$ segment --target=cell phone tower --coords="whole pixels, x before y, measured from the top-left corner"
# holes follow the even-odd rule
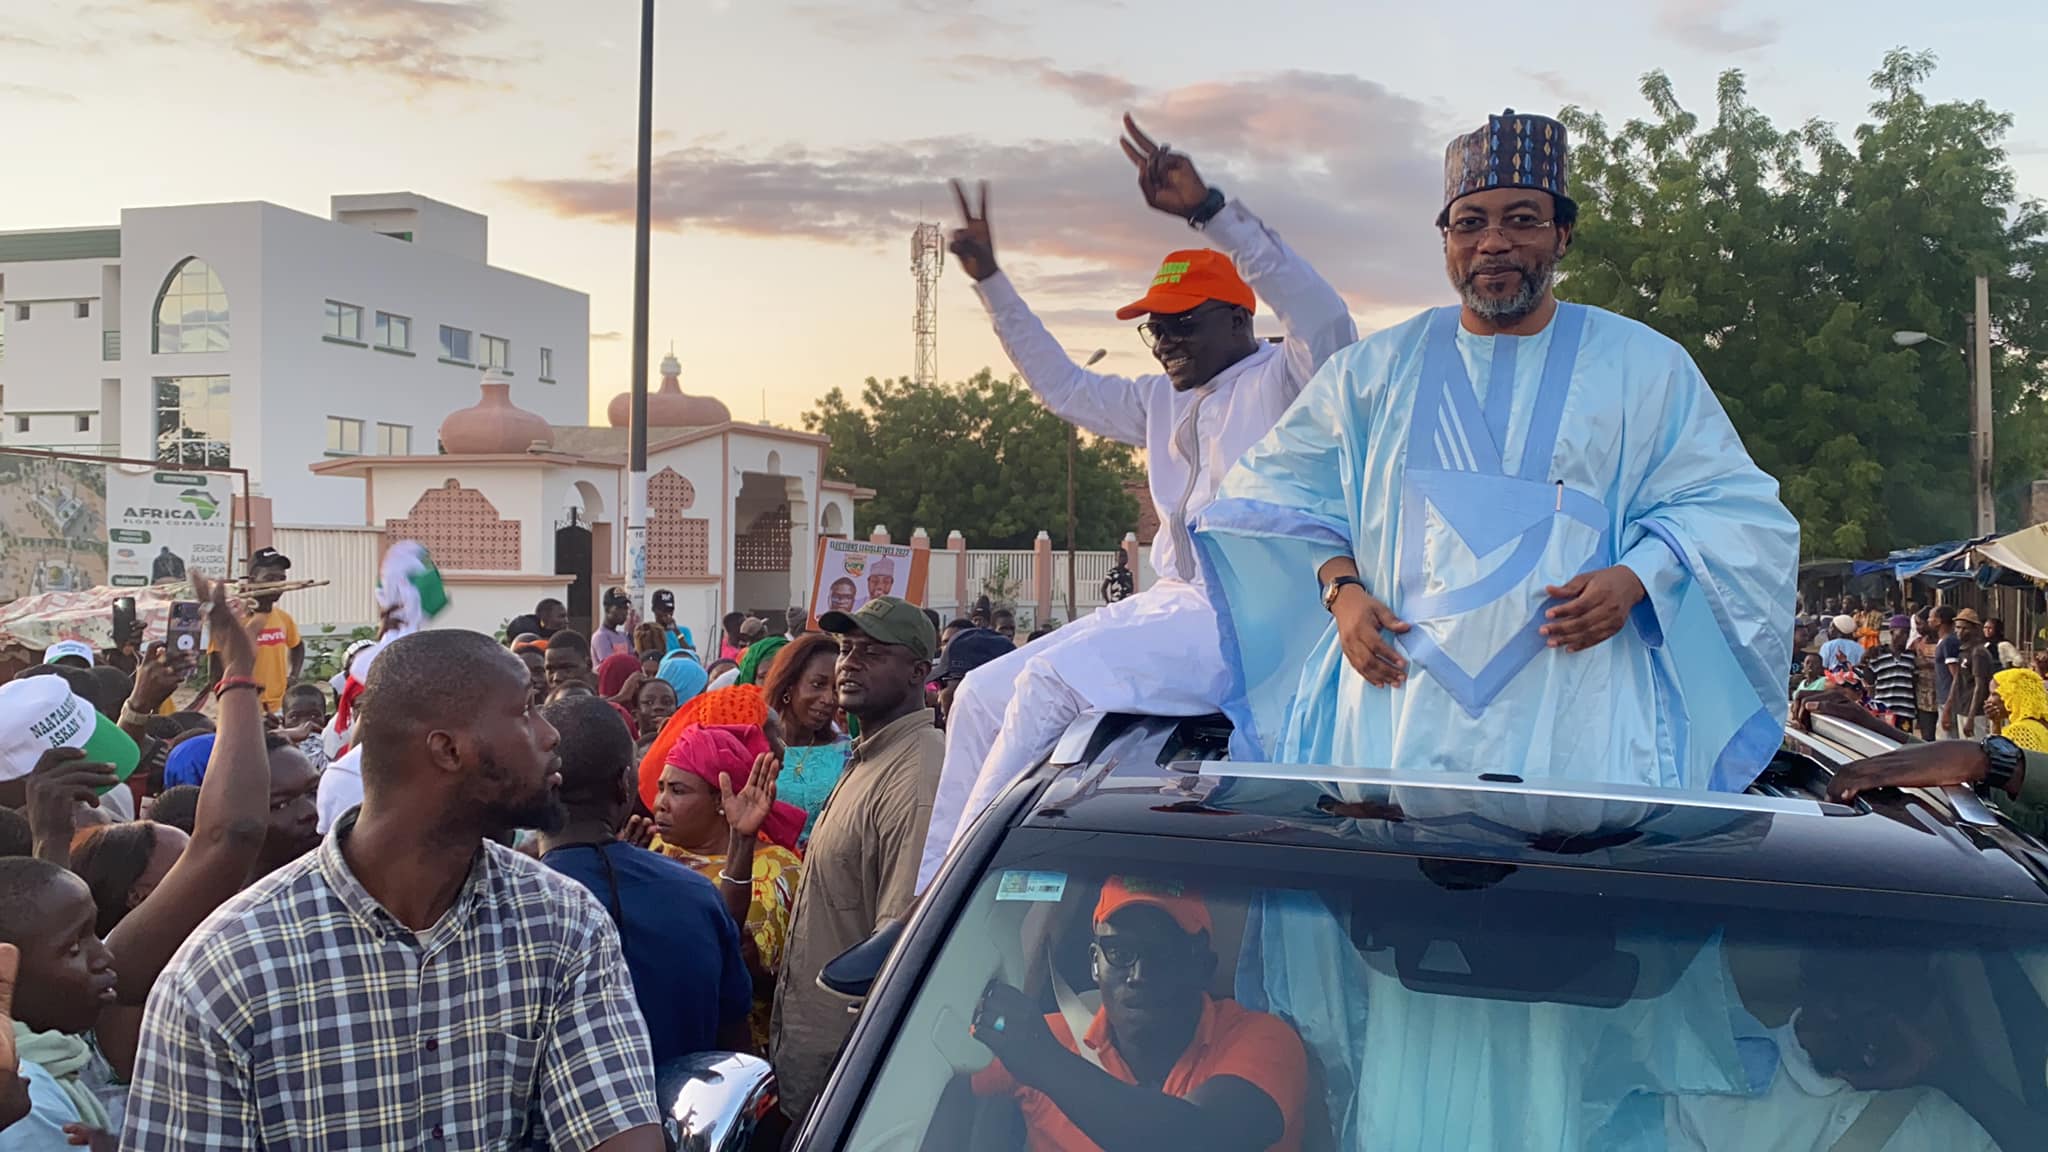
[[[916,287],[916,303],[913,321],[914,341],[914,381],[921,385],[932,385],[937,381],[937,282],[942,271],[944,242],[941,228],[937,223],[925,222],[915,226],[912,239],[912,269]]]

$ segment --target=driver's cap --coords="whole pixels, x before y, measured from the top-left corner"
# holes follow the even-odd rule
[[[1199,893],[1180,882],[1133,875],[1112,875],[1106,879],[1093,916],[1095,924],[1103,923],[1120,911],[1136,905],[1151,905],[1168,913],[1182,930],[1190,935],[1214,932],[1211,915]]]

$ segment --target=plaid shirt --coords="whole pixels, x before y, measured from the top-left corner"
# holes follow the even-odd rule
[[[218,909],[180,949],[150,994],[122,1142],[123,1148],[460,1149],[589,1149],[620,1132],[659,1121],[649,1044],[615,929],[602,907],[576,882],[500,845],[485,843],[456,902],[435,926],[416,935],[380,906],[351,874],[340,849],[354,816],[337,825],[318,851],[264,879]]]

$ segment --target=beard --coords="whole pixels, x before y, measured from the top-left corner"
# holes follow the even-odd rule
[[[1556,258],[1531,256],[1528,260],[1511,257],[1477,264],[1461,279],[1455,281],[1464,305],[1475,314],[1496,325],[1510,325],[1527,317],[1536,309],[1551,288],[1556,266]],[[1506,297],[1491,297],[1479,291],[1475,282],[1481,274],[1511,270],[1519,273],[1519,287],[1513,295]]]
[[[494,794],[479,800],[477,806],[489,831],[496,836],[518,829],[528,829],[545,834],[557,833],[566,824],[569,813],[555,789],[546,784],[546,775],[559,770],[559,759],[552,759],[545,769],[539,786],[531,791],[509,795],[502,791],[506,785],[505,775],[493,755],[487,752],[481,758],[477,768],[477,777],[495,790]]]

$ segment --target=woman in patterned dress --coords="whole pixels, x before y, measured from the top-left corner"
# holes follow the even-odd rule
[[[743,803],[734,801],[757,772],[776,773],[779,766],[759,725],[693,726],[680,732],[666,754],[653,807],[655,834],[651,847],[715,882],[735,920],[743,925],[742,950],[754,981],[755,1003],[750,1022],[757,1050],[765,1052],[776,977],[782,961],[802,864],[795,850],[804,814],[793,806],[776,800],[773,780]]]

